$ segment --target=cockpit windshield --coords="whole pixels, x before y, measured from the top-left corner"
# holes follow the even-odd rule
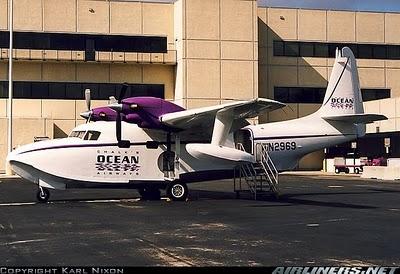
[[[72,131],[69,137],[74,137],[79,138],[85,140],[98,140],[98,139],[100,136],[101,132],[97,131],[93,131],[89,130],[90,131]]]
[[[85,134],[84,140],[98,140],[99,137],[101,133],[97,131],[87,131],[86,136]]]

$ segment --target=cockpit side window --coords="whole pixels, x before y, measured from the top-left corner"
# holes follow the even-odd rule
[[[98,140],[99,136],[100,136],[101,132],[95,131],[88,131],[85,136],[84,139],[85,140]]]
[[[85,135],[86,131],[72,131],[70,135],[68,136],[71,137],[76,137],[82,139],[83,139],[83,138]]]

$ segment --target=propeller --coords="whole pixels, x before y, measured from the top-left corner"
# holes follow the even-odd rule
[[[122,140],[121,131],[121,124],[122,122],[121,113],[123,109],[122,99],[123,99],[126,93],[126,91],[129,86],[127,83],[124,83],[120,91],[118,98],[117,103],[115,103],[115,98],[114,99],[110,98],[110,101],[114,101],[114,103],[110,105],[111,108],[115,110],[117,115],[116,118],[116,137],[118,142],[118,146],[121,148],[129,148],[130,146],[130,141],[128,140]]]
[[[85,98],[87,109],[88,110],[92,109],[91,108],[91,90],[89,89],[85,89]]]
[[[90,93],[91,93],[90,89],[85,89],[85,99],[86,103],[87,111],[84,112],[79,115],[85,119],[87,124],[90,120],[93,113],[93,111],[91,109],[91,97]]]

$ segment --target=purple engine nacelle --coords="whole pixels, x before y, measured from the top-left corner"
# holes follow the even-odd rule
[[[134,123],[143,128],[163,129],[165,126],[160,123],[159,117],[165,114],[170,113],[181,111],[185,109],[173,103],[159,98],[151,97],[133,97],[122,100],[123,107],[122,109],[122,113],[125,114],[125,121],[130,123]]]
[[[165,114],[181,111],[185,109],[173,103],[160,98],[150,97],[133,97],[122,100],[122,108],[121,117],[123,121],[136,124],[142,128],[165,129],[165,126],[160,123],[159,117]],[[117,112],[108,107],[100,107],[90,110],[92,111],[91,118],[92,121],[115,121],[117,116]]]

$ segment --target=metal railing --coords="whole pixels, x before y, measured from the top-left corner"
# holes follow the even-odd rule
[[[245,191],[242,184],[243,179],[247,186],[247,191],[253,194],[255,199],[257,199],[257,192],[264,192],[263,186],[265,181],[268,185],[270,191],[277,195],[279,194],[278,186],[279,176],[278,172],[271,158],[268,153],[266,146],[266,144],[258,143],[256,146],[255,155],[256,163],[247,163],[241,164],[236,167],[234,171],[234,190],[238,196],[240,191]],[[237,143],[236,148],[244,151],[244,147],[241,143]]]

